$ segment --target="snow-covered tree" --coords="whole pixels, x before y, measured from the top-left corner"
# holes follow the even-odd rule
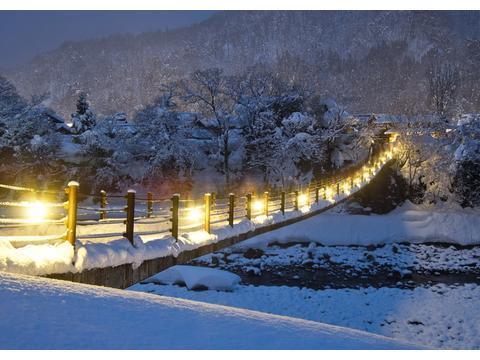
[[[447,120],[447,115],[452,108],[455,102],[460,80],[459,71],[457,67],[454,64],[446,63],[444,64],[433,64],[429,69],[427,73],[429,96],[429,101],[433,107],[434,111],[444,120]]]
[[[2,76],[0,76],[0,119],[7,117],[13,117],[21,113],[27,107],[27,103],[18,93],[16,89],[12,83]]]
[[[96,125],[96,116],[92,110],[88,101],[87,100],[87,95],[85,92],[81,92],[77,101],[76,107],[77,109],[76,113],[72,114],[72,128],[78,135],[90,129]]]
[[[480,180],[478,175],[480,172],[480,116],[476,115],[470,115],[459,119],[457,128],[455,130],[455,137],[456,141],[454,145],[456,149],[454,153],[454,177],[452,183],[452,190],[457,197],[457,201],[463,206],[468,206],[472,207],[480,205]]]
[[[453,173],[453,167],[454,139],[451,133],[447,131],[446,123],[439,117],[420,117],[412,118],[408,121],[397,124],[396,130],[400,132],[399,143],[399,166],[407,182],[407,192],[406,197],[413,201],[418,202],[424,201],[433,203],[451,198],[451,185]]]
[[[230,157],[232,152],[231,143],[231,135],[235,127],[231,117],[233,103],[226,90],[226,80],[221,70],[217,68],[210,68],[210,69],[194,71],[188,81],[183,82],[184,89],[183,100],[188,103],[197,104],[207,117],[211,117],[211,121],[206,120],[205,125],[215,133],[218,143],[218,153],[222,160],[222,171],[225,177],[225,188],[228,193],[230,186],[230,175],[231,171],[230,164]]]

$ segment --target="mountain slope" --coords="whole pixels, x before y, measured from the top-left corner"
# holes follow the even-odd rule
[[[202,23],[172,31],[116,36],[95,40],[66,43],[54,51],[39,56],[26,66],[11,71],[8,75],[25,96],[48,92],[53,106],[65,115],[71,113],[78,90],[87,90],[97,110],[103,113],[124,111],[130,114],[156,97],[162,84],[170,80],[185,76],[195,69],[215,66],[223,68],[228,72],[244,71],[246,67],[259,63],[268,64],[288,79],[308,83],[322,95],[334,97],[345,104],[353,111],[398,112],[425,111],[425,72],[429,64],[436,59],[461,63],[465,74],[478,76],[478,59],[471,63],[472,57],[467,50],[472,38],[476,45],[480,36],[480,12],[334,11],[229,11],[218,13]],[[468,110],[480,104],[472,81],[462,95]],[[479,50],[474,46],[475,56]]]

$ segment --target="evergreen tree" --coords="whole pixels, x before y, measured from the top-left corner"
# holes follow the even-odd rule
[[[87,100],[87,96],[85,92],[81,92],[77,101],[76,108],[77,106],[77,112],[74,114],[72,114],[72,129],[78,134],[82,133],[93,128],[96,124],[96,117],[94,113],[90,107],[90,105]]]

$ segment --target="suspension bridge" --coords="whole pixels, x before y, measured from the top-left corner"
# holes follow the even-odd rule
[[[125,195],[108,195],[104,190],[97,194],[80,194],[78,182],[71,181],[63,192],[0,184],[0,188],[23,195],[24,200],[0,202],[0,208],[10,215],[0,217],[0,244],[9,244],[13,258],[16,250],[27,249],[32,256],[35,269],[34,274],[71,281],[120,288],[125,288],[145,279],[175,264],[182,264],[198,257],[232,245],[246,239],[308,218],[328,210],[349,199],[373,180],[387,163],[393,160],[397,151],[396,136],[385,136],[363,161],[312,181],[306,188],[289,191],[264,191],[240,195],[232,193],[222,196],[208,193],[198,199],[183,199],[179,193],[167,198],[156,198],[150,192],[144,197],[137,197],[135,191],[129,189]],[[35,259],[36,248],[42,255]],[[62,252],[62,256],[50,253],[56,251]],[[66,201],[53,201],[64,196]],[[42,263],[49,264],[42,270]]]

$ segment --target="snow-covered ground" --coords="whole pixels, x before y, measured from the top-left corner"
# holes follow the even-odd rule
[[[353,349],[401,349],[417,347],[407,343],[360,331],[310,321],[234,308],[135,292],[118,290],[0,272],[0,348],[5,349]]]
[[[248,286],[240,285],[231,292],[209,290],[203,291],[189,291],[185,287],[149,283],[134,285],[131,290],[139,291],[249,309],[310,320],[363,330],[410,342],[419,343],[432,348],[455,349],[480,349],[480,286],[472,284],[458,286],[436,285],[428,288],[420,287],[413,289],[380,288],[344,289],[316,291],[312,289],[282,286]]]
[[[442,242],[464,245],[480,245],[480,209],[463,209],[458,206],[425,206],[415,205],[407,201],[404,205],[385,215],[354,215],[334,210],[292,225],[249,239],[241,244],[245,247],[258,246],[272,241],[281,242],[314,242],[326,245],[369,245],[405,242],[411,243]]]

